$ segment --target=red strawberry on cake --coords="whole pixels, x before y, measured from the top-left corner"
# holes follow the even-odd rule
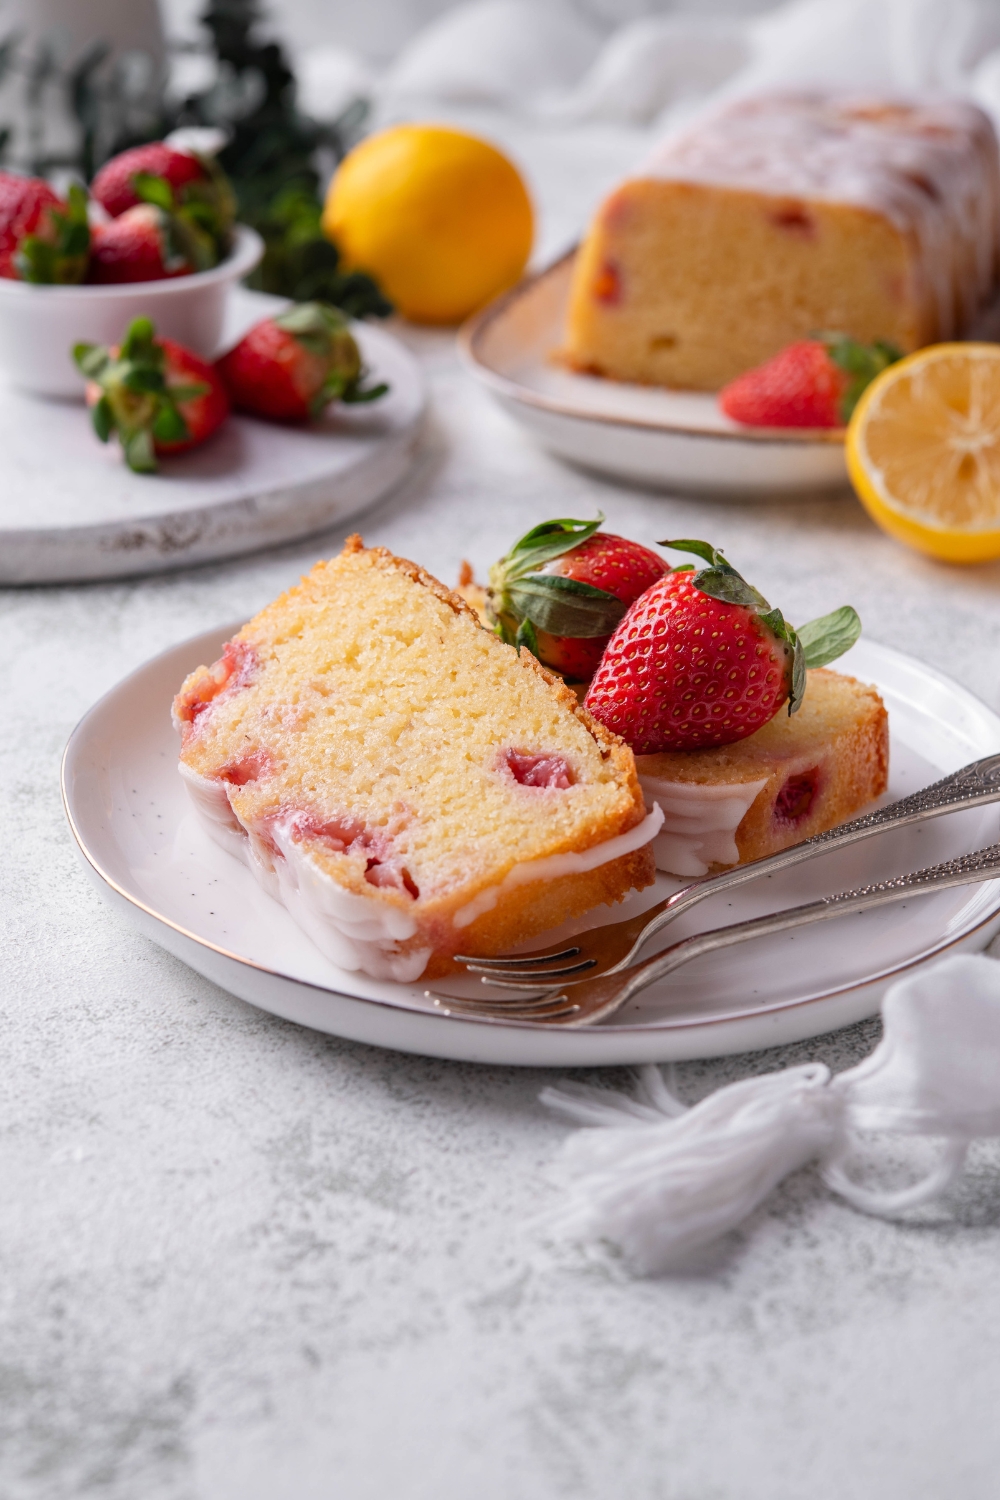
[[[836,428],[847,424],[863,391],[882,370],[902,356],[896,347],[880,340],[869,346],[840,334],[828,334],[791,344],[763,364],[745,372],[723,388],[719,395],[719,405],[724,414],[744,425],[790,428]]]
[[[821,669],[848,650],[860,633],[860,621],[849,605],[796,630],[709,543],[677,540],[662,544],[696,554],[709,565],[696,573],[689,565],[667,573],[633,604],[612,637],[584,700],[591,714],[631,744],[648,804],[659,805],[666,819],[654,847],[659,868],[687,877],[764,856],[843,822],[886,789],[888,772],[888,716],[876,691],[854,679]]]
[[[845,652],[860,635],[860,619],[848,605],[795,631],[711,544],[699,541],[672,541],[661,544],[702,557],[709,566],[697,572],[689,564],[670,571],[635,602],[612,636],[585,698],[588,710],[642,754],[730,744],[761,729],[787,702],[789,715],[796,711],[806,692],[806,666],[823,666]]]
[[[665,561],[649,548],[617,535],[600,532],[603,516],[592,522],[564,519],[546,522],[529,530],[490,571],[485,610],[503,639],[527,647],[545,665],[574,681],[588,681],[596,670],[613,631],[629,606],[669,569]]]
[[[74,284],[83,280],[87,269],[90,238],[85,195],[80,187],[72,185],[64,202],[44,180],[0,171],[0,277],[44,284]]]
[[[280,422],[302,422],[317,418],[334,399],[349,404],[366,403],[380,398],[388,389],[385,383],[366,388],[361,354],[345,317],[335,308],[316,302],[296,304],[283,314],[260,321],[217,364],[234,406],[258,416]]]
[[[103,443],[116,433],[130,469],[148,474],[157,470],[157,455],[178,453],[203,443],[216,431],[230,412],[225,389],[213,366],[174,341],[157,335],[148,317],[133,320],[120,347],[76,344],[72,356],[88,381],[87,394],[94,430]]]

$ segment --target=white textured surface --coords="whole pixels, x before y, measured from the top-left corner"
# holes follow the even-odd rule
[[[248,1009],[112,921],[75,862],[56,793],[59,752],[77,716],[126,672],[174,640],[255,610],[343,536],[221,566],[135,582],[2,592],[0,779],[3,1085],[0,1089],[0,1492],[6,1500],[425,1500],[942,1500],[993,1500],[999,1467],[1000,1150],[976,1147],[966,1180],[945,1206],[899,1227],[863,1218],[829,1197],[809,1170],[787,1180],[740,1232],[685,1277],[632,1283],[612,1260],[546,1241],[524,1222],[554,1202],[550,1165],[566,1130],[535,1102],[556,1075],[425,1061],[319,1037]],[[646,542],[674,534],[712,537],[793,620],[854,601],[873,637],[914,653],[1000,703],[1000,564],[959,573],[908,554],[878,534],[850,498],[744,507],[622,491],[538,454],[458,369],[446,335],[408,335],[432,375],[437,415],[423,469],[366,520],[365,533],[451,578],[464,555],[482,572],[520,531],[544,516],[606,512],[609,526]],[[872,1023],[802,1048],[679,1068],[679,1091],[690,1100],[720,1082],[815,1057],[841,1069],[865,1056],[878,1036]]]

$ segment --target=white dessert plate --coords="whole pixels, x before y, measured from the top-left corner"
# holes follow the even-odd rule
[[[610,1024],[579,1030],[457,1019],[432,1010],[422,985],[373,980],[331,965],[237,858],[210,841],[193,813],[177,770],[178,741],[168,717],[171,698],[188,670],[216,659],[232,627],[193,638],[157,657],[115,687],[80,722],[68,743],[63,762],[63,802],[86,868],[106,898],[133,926],[222,987],[256,1006],[313,1028],[367,1043],[435,1056],[504,1064],[586,1066],[719,1055],[787,1043],[852,1023],[875,1012],[891,980],[942,953],[984,948],[1000,928],[1000,881],[946,891],[702,957],[645,993]],[[843,659],[844,669],[877,684],[889,708],[892,750],[889,798],[904,795],[1000,747],[1000,719],[970,693],[921,664],[888,648],[864,641]],[[960,855],[997,840],[1000,808],[971,810],[894,833],[707,901],[670,929],[675,938]],[[630,898],[625,907],[599,909],[565,933],[647,906],[680,883],[660,876],[654,889]],[[461,992],[468,980],[437,981],[435,988]]]
[[[236,415],[204,446],[164,461],[157,476],[129,472],[115,443],[103,447],[93,433],[83,403],[48,400],[4,386],[0,394],[0,449],[4,456],[4,482],[0,489],[0,585],[27,584],[106,578],[170,570],[250,552],[307,536],[370,507],[403,478],[417,457],[426,402],[425,383],[417,361],[397,339],[381,328],[361,323],[355,330],[372,379],[389,383],[388,395],[369,406],[331,406],[320,420],[305,427],[290,427]],[[233,342],[254,322],[285,303],[242,290],[232,296],[224,342]]]
[[[721,414],[714,395],[635,385],[572,372],[559,362],[575,250],[524,282],[489,306],[462,330],[461,345],[467,363],[507,412],[536,439],[559,456],[618,478],[660,488],[750,499],[848,487],[843,435],[833,430],[767,430],[742,428]]]

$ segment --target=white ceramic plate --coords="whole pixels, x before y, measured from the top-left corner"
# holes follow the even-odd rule
[[[141,668],[103,698],[76,727],[63,758],[63,792],[67,815],[87,868],[104,895],[139,930],[226,989],[261,1008],[320,1030],[405,1051],[485,1062],[542,1065],[604,1065],[716,1055],[785,1043],[845,1025],[875,1012],[888,981],[941,952],[984,947],[1000,928],[1000,881],[947,891],[703,957],[648,991],[610,1024],[578,1031],[454,1019],[431,1010],[421,986],[378,981],[337,969],[316,950],[281,905],[263,892],[246,867],[207,838],[191,810],[176,767],[178,744],[168,716],[171,698],[188,670],[216,658],[234,626],[185,641]],[[844,660],[845,669],[877,684],[889,708],[892,745],[890,799],[903,795],[1000,747],[1000,719],[970,693],[906,656],[872,643],[860,643]],[[997,840],[1000,809],[966,811],[878,839],[705,903],[675,924],[672,935],[684,935],[943,860]],[[680,883],[659,876],[656,889],[631,898],[626,907],[600,910],[565,933],[649,904]],[[462,981],[441,982],[437,986],[460,992]]]
[[[467,361],[504,409],[542,444],[560,456],[611,475],[649,485],[749,498],[844,488],[848,483],[842,436],[836,431],[745,429],[721,415],[714,395],[675,391],[608,380],[571,372],[554,359],[563,343],[566,309],[574,251],[492,304],[463,329],[460,342]]]
[[[166,460],[156,476],[134,474],[124,465],[118,445],[97,442],[84,404],[41,399],[5,386],[0,392],[0,440],[4,482],[0,488],[0,585],[106,578],[167,570],[246,553],[307,536],[370,507],[403,478],[417,456],[426,401],[425,382],[416,360],[398,340],[381,328],[362,324],[355,328],[372,380],[386,380],[391,391],[371,406],[331,406],[321,420],[304,427],[284,426],[235,415],[205,446]],[[228,343],[283,302],[241,291],[233,296],[228,322]]]

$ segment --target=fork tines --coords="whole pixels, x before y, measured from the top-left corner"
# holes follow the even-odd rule
[[[512,1020],[551,1020],[575,1014],[580,1006],[564,993],[554,993],[550,990],[535,996],[501,997],[456,997],[425,990],[425,997],[433,1002],[435,1008],[446,1016],[484,1016],[505,1022]],[[502,1009],[502,1015],[498,1015],[498,1008]]]

